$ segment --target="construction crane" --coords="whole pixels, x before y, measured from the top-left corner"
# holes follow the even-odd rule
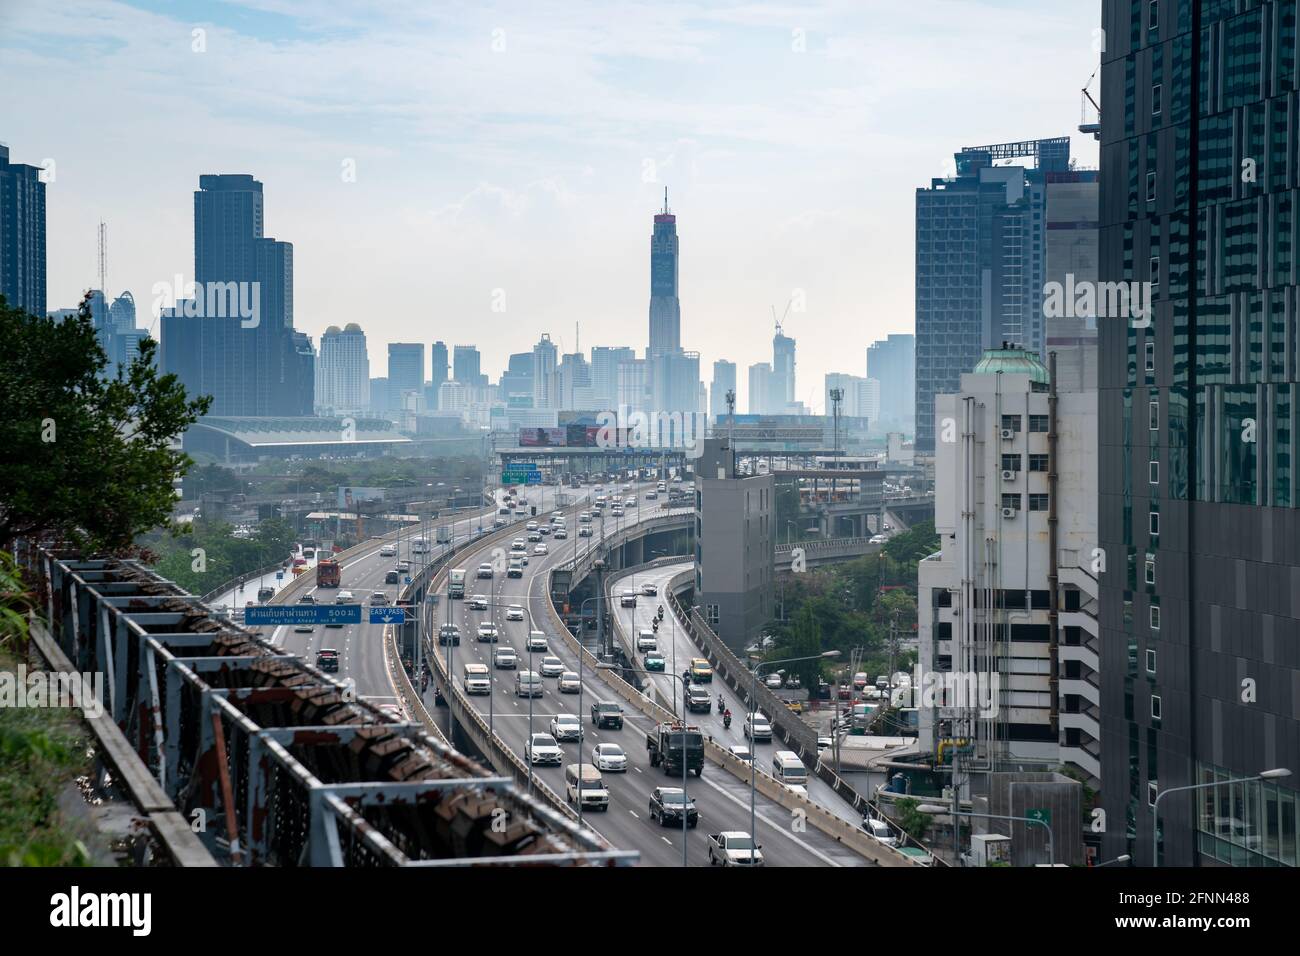
[[[775,327],[775,331],[777,335],[783,335],[783,323],[788,314],[793,302],[793,297],[790,298],[780,318],[777,318],[774,304],[771,308]]]
[[[1081,91],[1081,121],[1078,127],[1080,133],[1093,135],[1095,139],[1100,140],[1101,136],[1101,109],[1099,104],[1090,92],[1090,88],[1099,71],[1095,70]],[[1089,104],[1096,116],[1096,121],[1090,121],[1088,111]]]

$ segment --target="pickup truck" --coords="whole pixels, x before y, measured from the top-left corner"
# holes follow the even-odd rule
[[[761,845],[755,845],[749,833],[741,831],[726,831],[716,834],[709,834],[707,838],[710,865],[733,866],[764,866],[764,861],[761,851]]]

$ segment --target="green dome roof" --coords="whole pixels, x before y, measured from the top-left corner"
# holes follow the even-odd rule
[[[1049,372],[1037,355],[1014,345],[1005,345],[1001,348],[985,350],[981,359],[973,370],[975,374],[995,374],[1001,372],[1011,374],[1028,374],[1033,382],[1049,383]]]

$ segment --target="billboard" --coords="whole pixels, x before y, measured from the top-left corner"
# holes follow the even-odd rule
[[[558,427],[553,428],[545,427],[538,428],[521,428],[519,434],[519,445],[529,447],[564,447],[567,443],[567,429]]]
[[[352,509],[358,502],[381,501],[385,499],[385,489],[373,487],[338,486],[337,505],[340,509]]]

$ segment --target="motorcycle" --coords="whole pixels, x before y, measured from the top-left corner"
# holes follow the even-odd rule
[[[723,723],[725,729],[729,729],[732,721],[732,717],[729,711],[723,714]]]
[[[725,711],[725,702],[724,698],[721,693],[718,698],[718,707],[719,711]]]

